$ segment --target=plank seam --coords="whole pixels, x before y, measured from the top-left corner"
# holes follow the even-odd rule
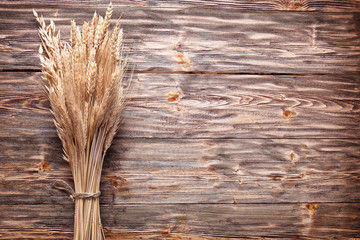
[[[126,73],[141,74],[173,74],[196,75],[258,75],[281,76],[329,76],[327,75],[336,76],[359,76],[360,74],[360,73],[334,73],[330,74],[326,73],[288,73],[276,72],[272,73],[268,72],[218,72],[196,71],[154,71],[140,70],[136,70],[132,72],[131,71],[127,71]],[[35,72],[41,73],[41,69],[1,69],[0,72],[9,73],[20,73]]]

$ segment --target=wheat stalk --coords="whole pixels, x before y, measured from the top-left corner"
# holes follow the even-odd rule
[[[119,125],[124,104],[124,91],[122,84],[128,60],[124,60],[121,52],[123,43],[123,35],[119,22],[110,33],[109,28],[110,20],[112,13],[112,3],[108,6],[104,19],[95,13],[91,23],[85,22],[81,31],[74,21],[71,22],[71,43],[64,43],[60,42],[60,31],[56,33],[55,23],[51,20],[49,26],[34,10],[34,14],[40,26],[39,33],[42,42],[39,51],[43,75],[43,84],[50,102],[53,115],[58,134],[62,142],[64,153],[64,158],[70,165],[73,177],[75,189],[75,211],[74,240],[94,240],[105,239],[100,217],[99,200],[98,196],[100,191],[99,183],[105,154],[110,145]]]

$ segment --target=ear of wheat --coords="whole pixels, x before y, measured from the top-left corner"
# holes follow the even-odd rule
[[[79,240],[90,239],[95,240],[105,239],[100,217],[99,201],[101,172],[105,154],[110,145],[119,125],[124,104],[124,92],[122,84],[128,61],[124,59],[122,54],[123,40],[123,33],[118,21],[111,33],[109,29],[110,20],[112,13],[112,7],[111,2],[104,18],[95,13],[90,23],[84,22],[81,31],[74,21],[71,22],[71,43],[61,43],[60,38],[60,31],[56,33],[55,24],[51,20],[49,26],[34,10],[34,14],[40,26],[39,33],[42,43],[39,50],[43,76],[43,84],[50,102],[58,135],[62,142],[64,153],[64,158],[70,165],[73,177],[75,189],[75,212],[74,239]]]

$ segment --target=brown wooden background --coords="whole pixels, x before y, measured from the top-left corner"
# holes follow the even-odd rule
[[[307,1],[238,0],[234,1],[149,0],[127,1],[113,0],[115,19],[124,11],[123,26],[135,73],[123,124],[108,154],[103,171],[101,205],[102,219],[108,239],[251,239],[360,239],[360,2],[355,0]],[[32,14],[33,7],[48,20],[52,18],[62,32],[63,39],[69,39],[69,21],[74,18],[79,24],[91,18],[94,11],[104,14],[108,1],[57,1],[32,0],[28,1],[0,1],[0,239],[71,239],[73,228],[73,202],[66,194],[50,187],[56,179],[72,180],[68,164],[61,159],[62,150],[49,110],[49,105],[37,81],[40,77],[40,67],[37,52],[40,41],[37,35],[37,25]]]

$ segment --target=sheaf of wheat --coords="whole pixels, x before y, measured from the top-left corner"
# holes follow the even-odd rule
[[[94,240],[105,239],[104,232],[101,224],[99,202],[101,172],[105,155],[118,129],[121,118],[121,113],[124,106],[124,94],[123,81],[127,66],[127,61],[123,56],[123,32],[118,21],[112,31],[108,30],[112,13],[111,3],[108,7],[104,18],[95,13],[90,23],[86,21],[80,29],[75,22],[71,20],[71,39],[69,43],[60,42],[60,31],[57,32],[53,21],[48,25],[34,10],[34,14],[40,26],[39,33],[42,43],[39,50],[43,76],[43,85],[50,103],[55,125],[63,146],[64,158],[70,165],[73,177],[75,190],[73,196],[75,203],[74,239],[79,240],[89,239]]]

